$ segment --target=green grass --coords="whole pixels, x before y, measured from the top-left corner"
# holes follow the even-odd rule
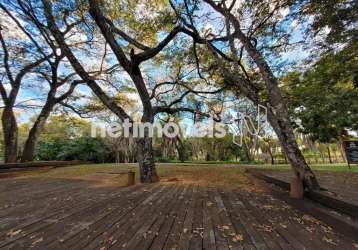
[[[283,170],[289,170],[290,166],[285,164],[271,165],[266,165],[264,164],[260,165],[238,164],[234,164],[238,167],[230,168],[222,168],[225,166],[224,162],[216,164],[214,162],[210,162],[206,163],[204,162],[198,163],[188,162],[186,163],[157,163],[157,170],[160,175],[165,174],[180,172],[190,171],[199,172],[211,170],[218,169],[226,173],[226,172],[230,173],[230,171],[242,171],[244,167],[251,167],[268,169]],[[84,175],[93,174],[98,171],[116,169],[131,169],[138,172],[137,164],[116,164],[111,163],[107,164],[98,164],[80,165],[68,167],[64,167],[52,169],[46,172],[39,173],[40,176],[49,177],[57,177],[61,178],[72,177],[80,177]],[[319,171],[346,172],[358,172],[358,165],[352,165],[350,170],[347,165],[348,164],[341,163],[339,164],[317,164],[311,165],[311,169]],[[234,163],[225,163],[231,165]]]
[[[351,165],[351,169],[349,169],[347,164],[345,163],[341,163],[337,164],[311,164],[310,167],[315,171],[323,171],[342,172],[358,172],[358,166],[356,165]],[[271,165],[267,165],[263,164],[265,165],[258,165],[254,167],[261,168],[269,169],[282,170],[289,170],[290,168],[290,166],[286,164]]]
[[[242,182],[244,167],[230,167],[222,164],[218,165],[210,164],[207,165],[191,163],[178,164],[168,163],[157,163],[157,171],[161,181],[168,182],[176,181],[196,183],[201,183],[217,185],[236,185]],[[111,175],[98,173],[98,171],[130,169],[136,172],[136,178],[139,182],[139,173],[137,164],[91,164],[87,165],[80,165],[68,167],[57,168],[44,172],[36,174],[35,177],[69,178],[73,178],[90,180],[94,180],[96,181],[109,178],[117,183],[125,184],[127,176],[125,175]]]
[[[289,165],[279,164],[281,165],[227,164],[215,164],[211,163],[207,164],[189,163],[157,163],[157,171],[162,182],[180,182],[201,184],[208,185],[217,185],[226,186],[232,188],[236,188],[247,181],[247,179],[243,173],[244,169],[247,167],[252,167],[265,169],[286,170],[290,169]],[[137,164],[90,164],[88,165],[81,165],[51,169],[45,172],[38,173],[33,176],[38,177],[67,178],[73,178],[86,180],[103,183],[119,185],[126,185],[127,181],[127,175],[118,175],[98,173],[99,172],[109,170],[117,170],[130,169],[136,172],[136,181],[139,182],[139,173]],[[358,166],[352,166],[351,171],[346,164],[317,164],[311,166],[314,171],[349,172],[358,172]]]

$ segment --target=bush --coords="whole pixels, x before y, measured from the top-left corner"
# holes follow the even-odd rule
[[[38,144],[36,151],[36,159],[41,160],[75,160],[90,161],[98,163],[110,162],[113,161],[113,158],[110,146],[108,144],[104,139],[100,138],[84,137],[72,139],[57,139],[51,142],[41,141]]]

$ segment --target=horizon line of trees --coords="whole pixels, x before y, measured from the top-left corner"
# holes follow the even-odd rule
[[[137,161],[134,142],[133,138],[91,137],[91,122],[87,119],[77,118],[64,114],[51,117],[45,125],[36,148],[34,156],[35,160],[76,160],[91,161],[97,163],[132,163]],[[198,138],[187,136],[181,136],[174,138],[159,137],[154,136],[153,146],[154,156],[157,162],[226,162],[249,163],[282,164],[289,164],[280,147],[279,142],[273,135],[269,135],[263,138],[258,140],[249,135],[245,136],[241,147],[233,143],[231,131],[227,128],[227,135],[223,138]],[[313,141],[312,137],[302,134],[298,134],[297,140],[300,148],[309,164],[313,164],[324,163],[328,164],[345,162],[345,154],[339,141],[332,141],[328,144],[317,141]],[[31,122],[22,124],[19,128],[19,157],[24,147],[26,139],[26,133],[31,126]],[[3,144],[0,140],[0,151],[3,155]]]

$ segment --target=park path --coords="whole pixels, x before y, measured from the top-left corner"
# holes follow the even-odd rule
[[[269,194],[251,187],[232,189],[191,184],[163,184],[137,185],[125,188],[111,187],[96,187],[85,181],[48,178],[24,178],[20,179],[0,179],[0,249],[127,249],[356,249],[353,240],[341,235],[311,216],[303,214],[280,200],[275,199]]]

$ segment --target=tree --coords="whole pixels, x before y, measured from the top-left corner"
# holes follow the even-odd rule
[[[34,9],[30,1],[18,1],[15,3],[8,3],[7,6],[1,4],[0,7],[16,25],[17,29],[25,35],[25,42],[19,43],[23,50],[29,50],[34,54],[42,55],[47,60],[42,60],[42,64],[32,69],[32,75],[31,82],[27,87],[24,83],[22,87],[32,89],[37,87],[41,90],[46,86],[42,86],[43,82],[47,82],[49,86],[49,90],[44,93],[40,93],[47,98],[38,97],[36,100],[45,99],[44,103],[41,105],[41,109],[29,132],[28,137],[25,143],[21,159],[23,161],[32,161],[37,141],[46,121],[56,106],[62,105],[66,107],[71,107],[67,102],[68,98],[72,96],[76,86],[84,82],[76,74],[68,63],[64,54],[58,47],[55,41],[51,38],[47,29],[42,25],[42,21],[40,15]],[[87,42],[82,39],[76,40],[71,37],[78,35],[78,29],[79,21],[69,23],[68,13],[64,13],[64,20],[67,24],[66,29],[61,33],[68,38],[69,46],[73,49],[79,49],[85,45],[95,45],[96,41],[91,41]],[[94,79],[103,78],[115,69],[116,64],[109,68],[104,67],[103,58],[99,69],[89,71],[89,75]],[[17,87],[20,88],[21,80]]]
[[[290,111],[291,115],[296,122],[296,126],[299,132],[310,136],[310,139],[326,144],[338,141],[341,147],[344,139],[348,137],[349,131],[358,131],[358,108],[357,104],[358,92],[356,87],[358,83],[358,62],[355,54],[358,48],[356,42],[348,45],[341,50],[336,52],[332,51],[325,54],[309,69],[303,73],[295,72],[291,72],[284,76],[281,80]]]
[[[303,0],[300,4],[298,15],[307,21],[307,16],[311,16],[313,20],[310,24],[309,33],[313,37],[318,35],[319,33],[326,32],[324,35],[324,42],[321,46],[333,48],[338,44],[347,44],[356,41],[358,36],[357,23],[358,25],[358,4],[356,1],[344,0]]]
[[[244,3],[233,1],[231,5],[227,7],[225,1],[218,3],[211,0],[204,0],[221,19],[226,34],[222,36],[209,31],[204,38],[195,26],[194,16],[193,12],[198,9],[198,2],[194,1],[190,8],[188,1],[184,1],[186,4],[184,14],[180,16],[181,20],[192,32],[191,34],[197,43],[205,44],[211,52],[222,72],[222,76],[227,84],[234,85],[240,91],[240,95],[244,95],[255,104],[259,104],[267,108],[268,112],[268,119],[279,139],[284,152],[294,171],[297,177],[302,180],[305,186],[310,189],[320,188],[314,174],[306,162],[297,144],[285,101],[278,86],[278,80],[263,53],[266,48],[268,55],[275,48],[287,45],[287,33],[283,32],[284,25],[279,26],[280,16],[280,12],[283,8],[289,7],[290,1],[263,2],[254,2]],[[219,42],[223,42],[229,47],[230,55],[228,55],[221,49],[214,45]],[[247,71],[243,61],[244,56],[248,61],[247,66],[257,66],[257,71],[253,70],[253,74]],[[247,25],[247,20],[253,21]],[[239,50],[236,45],[240,45]],[[243,25],[246,30],[243,30]]]
[[[9,54],[7,46],[2,36],[0,37],[4,51],[4,63],[7,74],[7,79],[10,83],[12,88],[8,96],[5,89],[2,90],[2,95],[5,106],[3,114],[3,125],[5,140],[10,142],[5,143],[5,162],[15,162],[17,159],[17,144],[18,130],[15,118],[13,114],[13,108],[17,106],[15,103],[20,87],[25,88],[24,84],[22,83],[24,79],[28,81],[30,79],[25,79],[25,75],[32,74],[31,83],[32,87],[36,81],[41,82],[44,80],[48,82],[50,87],[44,104],[38,116],[30,130],[26,141],[21,159],[23,161],[29,161],[33,160],[34,150],[40,133],[46,120],[49,116],[55,105],[60,103],[72,94],[75,87],[79,82],[74,81],[69,84],[68,90],[57,97],[58,89],[70,81],[74,75],[73,73],[64,76],[59,74],[58,70],[64,57],[62,54],[56,56],[56,46],[50,40],[44,41],[39,41],[34,39],[36,32],[41,33],[40,26],[33,24],[31,31],[27,31],[22,25],[20,20],[13,15],[8,8],[1,4],[1,8],[15,24],[17,29],[26,36],[26,41],[18,43],[21,51],[25,51],[27,58],[33,58],[33,63],[27,65],[20,69],[15,77],[11,76],[18,68],[8,66]],[[14,54],[12,60],[18,65],[22,64],[21,59]],[[26,8],[21,2],[19,6],[22,12],[27,12]],[[36,54],[41,55],[40,59],[36,59]],[[21,106],[26,106],[26,102],[22,102]],[[30,48],[35,47],[34,51]],[[52,50],[52,53],[46,52]]]
[[[100,7],[97,1],[91,0],[89,6],[90,21],[94,22],[100,33],[108,44],[113,52],[115,58],[134,84],[143,107],[141,121],[152,123],[156,114],[164,112],[171,114],[179,112],[191,112],[196,113],[197,111],[187,107],[177,107],[189,93],[202,93],[184,84],[175,92],[177,94],[174,100],[157,106],[153,106],[152,101],[158,96],[156,92],[159,88],[167,85],[172,86],[179,82],[178,78],[175,82],[156,83],[150,93],[144,80],[140,65],[152,59],[156,56],[175,38],[178,33],[183,31],[182,27],[177,26],[173,28],[163,40],[153,47],[147,46],[131,37],[115,25],[115,21],[106,15],[105,8]],[[49,30],[76,72],[87,84],[101,101],[122,120],[128,119],[133,124],[133,120],[122,107],[116,104],[111,97],[106,94],[98,83],[93,79],[90,76],[66,42],[53,14],[53,5],[49,0],[43,0],[43,7]],[[147,130],[143,138],[136,138],[137,152],[137,160],[139,164],[141,180],[143,182],[154,182],[159,179],[155,169],[152,145],[152,137],[151,139]],[[128,48],[117,40],[123,41],[131,46],[128,54]],[[67,26],[62,21],[61,26]],[[57,4],[55,8],[61,8]],[[136,54],[136,50],[142,51]]]
[[[35,68],[49,59],[53,55],[43,55],[37,56],[27,48],[31,46],[27,43],[24,47],[13,45],[10,50],[1,31],[6,28],[1,26],[0,29],[0,40],[3,53],[2,53],[4,72],[0,85],[0,92],[4,106],[2,114],[2,124],[4,140],[4,159],[6,163],[17,162],[18,128],[16,118],[14,112],[14,108],[21,84],[21,83],[27,73],[28,74]],[[6,80],[10,85],[10,91],[6,91],[4,86]],[[13,58],[18,58],[22,60],[17,61]],[[27,58],[31,58],[33,60],[28,60]],[[3,5],[0,6],[3,10]]]

